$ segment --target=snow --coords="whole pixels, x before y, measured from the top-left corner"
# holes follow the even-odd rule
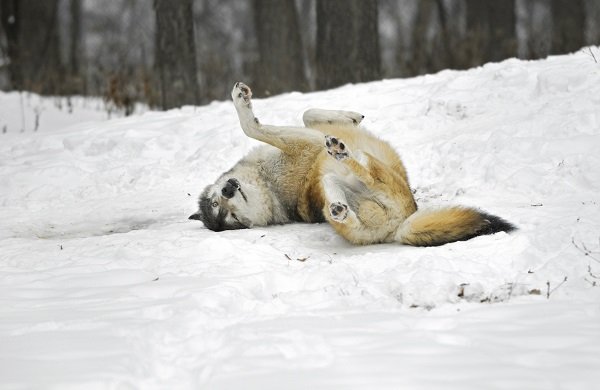
[[[515,223],[519,230],[431,248],[384,245],[353,247],[324,225],[300,224],[215,233],[186,217],[195,211],[198,193],[258,143],[243,136],[231,102],[109,119],[99,102],[74,99],[72,112],[52,99],[0,92],[0,140],[0,387],[4,389],[199,389],[399,389],[596,389],[600,381],[600,65],[584,52],[530,62],[513,59],[462,72],[450,71],[404,80],[386,80],[312,93],[292,93],[255,101],[254,110],[263,123],[300,125],[302,112],[311,107],[356,110],[366,115],[364,126],[393,144],[404,158],[420,207],[448,204],[473,205]],[[32,126],[37,106],[44,106],[36,132]]]

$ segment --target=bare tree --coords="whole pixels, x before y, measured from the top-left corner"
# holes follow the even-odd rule
[[[585,5],[583,0],[552,0],[551,4],[552,22],[552,31],[551,54],[559,54],[571,52],[578,50],[585,45]]]
[[[82,32],[82,27],[81,23],[82,19],[82,13],[81,0],[70,0],[70,39],[69,62],[69,71],[74,75],[79,75],[81,71],[81,52],[82,48],[81,44]]]
[[[194,3],[194,18],[196,38],[196,56],[201,96],[201,102],[205,103],[216,99],[223,100],[229,97],[232,81],[242,80],[255,85],[253,78],[253,67],[258,61],[258,52],[252,15],[252,2],[224,2],[220,0],[205,0]]]
[[[546,0],[529,0],[521,3],[524,11],[522,17],[525,19],[521,22],[524,24],[525,37],[523,50],[525,53],[526,58],[534,59],[543,58],[549,54],[551,42],[551,19],[550,2]]]
[[[307,82],[304,69],[303,52],[299,28],[298,17],[294,0],[253,0],[255,26],[258,44],[259,56],[259,64],[255,84],[255,89],[264,94],[277,94],[285,91],[298,90],[303,91],[307,89]]]
[[[86,94],[86,90],[84,82],[85,80],[82,73],[82,60],[83,56],[82,37],[82,0],[70,0],[69,7],[69,16],[70,20],[69,31],[69,58],[68,67],[69,79],[67,84],[68,86],[68,93],[73,94]]]
[[[192,0],[155,0],[154,4],[156,19],[156,36],[155,59],[159,74],[161,95],[161,108],[168,109],[187,104],[199,104],[199,97],[195,51],[195,45],[192,6]]]
[[[479,65],[486,62],[493,61],[498,61],[517,55],[516,26],[515,0],[466,0],[467,10],[467,38],[469,42],[470,56],[471,60],[469,65]]]
[[[13,89],[22,90],[28,90],[44,94],[57,94],[61,93],[63,75],[63,67],[61,62],[57,15],[58,0],[37,1],[33,0],[1,0],[0,5],[2,9],[2,21],[1,25],[7,37],[7,49],[10,62],[9,69],[11,83]]]
[[[303,57],[305,70],[309,89],[315,89],[316,55],[316,0],[296,0],[296,4],[298,11],[298,17],[300,33],[304,53]]]
[[[377,0],[317,0],[316,12],[317,22],[317,41],[316,54],[317,76],[317,88],[325,89],[351,82],[360,82],[374,80],[380,78],[381,72],[381,63],[379,47],[378,16]]]
[[[8,70],[8,74],[11,86],[14,89],[21,89],[23,84],[21,70],[19,66],[19,31],[20,21],[18,17],[19,13],[19,0],[0,0],[0,27],[3,31],[6,38],[6,54],[9,60]]]
[[[437,16],[436,9],[436,5],[434,0],[419,0],[417,7],[412,35],[412,55],[410,61],[408,61],[408,70],[410,75],[415,75],[427,73],[438,70],[434,63],[435,60],[443,56],[443,52],[433,50],[434,40],[430,35],[430,30],[434,24],[434,16]]]

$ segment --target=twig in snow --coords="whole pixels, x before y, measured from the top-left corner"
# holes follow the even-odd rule
[[[305,257],[301,257],[294,259],[300,262],[304,262],[310,258],[310,256],[303,256]],[[288,261],[288,263],[289,265],[289,261],[290,261],[294,260],[287,254],[285,252],[284,255]]]
[[[548,300],[550,296],[550,295],[560,287],[568,280],[567,276],[565,276],[562,282],[552,289],[550,289],[550,281],[547,281],[547,292],[546,296]]]
[[[588,274],[592,279],[600,279],[600,275],[597,275],[592,272],[591,265],[588,265],[588,270],[587,268]],[[589,283],[590,283],[591,286],[594,287],[598,286],[598,282],[595,280],[590,280],[586,277],[584,277],[584,280]]]
[[[583,242],[579,245],[576,243],[574,237],[572,239],[572,243],[575,247],[576,248],[586,256],[587,256],[597,262],[600,263],[600,259],[599,259],[592,255],[595,252],[593,252],[587,248]]]
[[[24,132],[25,130],[25,115],[23,99],[23,92],[19,92],[20,100],[21,115],[22,123],[22,127],[21,132]]]
[[[591,47],[589,49],[588,47],[589,53],[590,54],[594,61],[594,62],[598,63],[598,61]]]
[[[34,132],[38,130],[39,126],[39,122],[42,109],[38,106],[37,105],[34,109],[35,117]]]
[[[591,281],[586,278],[583,279],[587,282],[591,284],[590,285],[593,287],[596,287],[598,285],[596,281]]]
[[[588,273],[592,278],[596,279],[600,279],[600,276],[598,275],[596,275],[592,272],[591,267],[592,266],[588,265]]]

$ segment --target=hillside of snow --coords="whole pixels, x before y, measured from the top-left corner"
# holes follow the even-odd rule
[[[391,244],[360,247],[349,245],[326,224],[299,224],[216,233],[186,218],[195,211],[198,193],[258,143],[244,136],[231,101],[164,112],[147,112],[124,118],[109,118],[100,105],[79,100],[69,108],[50,99],[0,92],[0,222],[0,389],[479,389],[597,389],[600,380],[600,65],[584,52],[530,62],[513,59],[466,71],[448,71],[412,79],[380,81],[313,93],[292,93],[265,99],[255,96],[254,111],[263,123],[300,125],[303,111],[312,107],[352,110],[365,114],[364,126],[393,145],[404,159],[420,207],[450,204],[472,205],[511,221],[519,230],[426,249]]]

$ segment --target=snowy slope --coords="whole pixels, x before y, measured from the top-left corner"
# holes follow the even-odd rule
[[[258,143],[243,136],[230,101],[108,120],[103,112],[77,106],[71,114],[48,101],[38,131],[12,131],[21,121],[19,94],[0,94],[0,124],[13,123],[0,138],[0,388],[5,389],[333,389],[596,389],[600,384],[600,66],[584,53],[533,62],[509,60],[464,72],[447,71],[414,79],[381,81],[310,94],[293,93],[254,102],[255,112],[264,124],[300,124],[303,110],[312,107],[355,110],[367,115],[363,125],[394,145],[404,159],[420,205],[461,204],[476,206],[514,222],[520,230],[432,248],[417,248],[394,245],[352,247],[325,225],[301,224],[215,233],[185,218],[195,210],[198,192]]]

